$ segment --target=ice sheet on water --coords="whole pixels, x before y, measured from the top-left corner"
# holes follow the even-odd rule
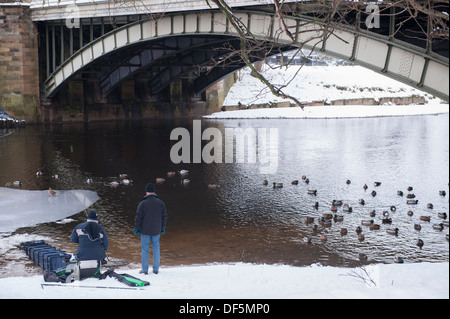
[[[100,199],[96,192],[85,190],[57,190],[57,196],[51,196],[47,190],[41,191],[35,191],[5,188],[0,188],[0,232],[10,232],[21,227],[27,227],[36,225],[42,223],[56,221],[71,216],[84,210]]]

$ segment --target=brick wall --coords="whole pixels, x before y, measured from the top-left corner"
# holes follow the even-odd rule
[[[2,4],[0,7],[0,108],[4,108],[9,114],[15,118],[33,121],[39,116],[39,84],[38,51],[38,40],[36,31],[30,17],[30,10],[28,6],[24,5],[8,5]],[[8,1],[0,0],[0,4]]]

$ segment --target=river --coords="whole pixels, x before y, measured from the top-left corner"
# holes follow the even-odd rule
[[[79,189],[95,191],[100,198],[90,209],[96,209],[100,222],[107,230],[110,241],[109,258],[134,264],[140,264],[140,240],[132,233],[137,205],[144,195],[145,185],[159,177],[167,179],[157,186],[157,193],[166,204],[169,215],[166,234],[161,239],[161,266],[199,264],[221,262],[279,263],[300,266],[314,264],[352,267],[373,262],[392,263],[395,257],[402,257],[405,262],[448,261],[449,255],[446,226],[440,231],[433,229],[433,225],[444,221],[437,213],[449,212],[449,114],[433,116],[415,116],[380,118],[276,120],[203,120],[200,129],[216,128],[223,133],[230,128],[257,129],[275,129],[278,134],[276,171],[262,174],[260,163],[190,163],[174,164],[169,156],[176,141],[170,141],[171,130],[181,126],[193,133],[193,120],[158,120],[84,123],[53,125],[30,125],[0,139],[0,186],[15,180],[22,180],[21,190],[66,190]],[[86,219],[86,211],[74,215],[65,223],[50,222],[18,229],[13,232],[0,234],[0,247],[23,234],[51,239],[53,245],[74,252],[76,247],[68,237],[75,226]],[[0,249],[0,277],[25,270],[33,272],[32,263],[17,246]],[[341,200],[353,208],[351,214],[338,207],[337,214],[344,217],[344,221],[334,222],[319,233],[312,229],[323,213],[331,213],[332,200]],[[167,171],[189,170],[190,185],[182,185],[180,176],[167,177]],[[109,186],[123,172],[133,181],[130,185]],[[373,219],[380,226],[380,230],[370,230],[360,222]],[[418,205],[407,205],[407,193],[415,193]],[[383,211],[389,211],[392,224],[382,224]],[[365,241],[359,241],[355,229],[362,226]],[[388,233],[387,229],[399,228],[397,237]],[[419,221],[421,215],[431,216],[431,222]],[[368,261],[359,261],[359,252],[367,255]],[[305,222],[306,216],[315,217],[313,225]],[[283,183],[283,188],[272,188],[272,182]],[[424,241],[422,249],[415,246],[418,238]],[[348,235],[340,235],[341,228],[348,228]],[[420,231],[414,230],[414,223],[423,226]],[[301,176],[307,176],[309,184],[305,183]],[[214,189],[208,188],[210,184],[220,185]],[[315,195],[307,193],[313,189],[318,191]],[[427,208],[428,203],[433,203],[433,209]],[[299,179],[298,186],[290,183]],[[375,217],[368,216],[375,209]],[[35,176],[40,169],[42,177]],[[439,195],[443,189],[448,195]],[[320,240],[325,233],[327,241]],[[262,185],[267,179],[270,185]],[[395,213],[389,209],[395,205]],[[378,187],[373,182],[382,182]],[[362,198],[366,205],[359,204]],[[86,182],[89,177],[93,183]]]

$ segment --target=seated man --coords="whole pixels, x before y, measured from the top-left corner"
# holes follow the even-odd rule
[[[104,227],[98,224],[98,219],[96,211],[90,211],[88,215],[87,221],[76,226],[70,237],[72,242],[79,244],[77,251],[78,260],[95,260],[100,261],[106,258],[106,251],[109,246],[109,240]]]

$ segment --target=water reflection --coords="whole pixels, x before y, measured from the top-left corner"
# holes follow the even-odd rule
[[[100,198],[92,207],[98,211],[101,223],[106,227],[111,242],[110,257],[138,263],[140,259],[139,239],[132,232],[136,207],[143,196],[146,183],[162,176],[167,181],[158,187],[158,194],[165,201],[169,214],[167,234],[162,237],[162,262],[166,265],[235,261],[305,265],[317,262],[329,265],[359,265],[358,253],[365,253],[371,262],[393,262],[394,256],[401,256],[406,262],[427,261],[448,261],[447,227],[441,232],[432,229],[432,224],[440,222],[437,212],[448,212],[448,197],[439,196],[439,190],[448,190],[449,128],[448,114],[436,116],[357,119],[295,120],[252,120],[202,121],[202,128],[213,127],[224,133],[227,128],[277,128],[279,133],[277,174],[260,174],[260,163],[228,164],[172,164],[169,151],[176,141],[169,141],[172,128],[182,126],[192,132],[192,121],[156,121],[76,124],[55,126],[30,126],[0,140],[0,184],[21,178],[24,189],[34,190],[55,189],[82,189],[96,191]],[[74,221],[67,224],[46,223],[33,227],[19,229],[6,238],[25,233],[51,237],[55,242],[73,249],[67,237],[74,226],[85,219],[85,212],[72,216]],[[332,199],[339,199],[353,207],[353,213],[345,213],[340,206],[337,213],[345,217],[327,229],[327,241],[323,243],[304,220],[306,216],[321,217],[323,213],[330,213]],[[376,213],[374,219],[381,229],[372,231],[362,225],[365,241],[359,242],[355,230],[373,209]],[[406,198],[396,195],[399,189],[407,193],[407,186],[413,186],[419,205],[406,205]],[[190,170],[190,186],[180,185],[180,176],[168,178],[167,171]],[[109,186],[109,182],[118,178],[119,173],[127,173],[134,182],[129,185]],[[392,225],[381,225],[382,213],[394,204],[398,209],[391,215]],[[284,187],[278,190],[261,183],[265,180],[284,183]],[[399,227],[399,236],[388,235],[386,229]],[[419,221],[421,215],[432,215],[431,223]],[[419,237],[426,243],[421,250],[415,244]],[[348,228],[348,235],[341,237],[340,228]],[[219,184],[219,189],[208,189],[207,184]],[[420,232],[413,229],[416,222],[423,226]],[[0,258],[0,264],[10,262],[3,254]],[[317,195],[309,195],[307,189],[317,189]],[[39,179],[34,175],[40,169],[44,175]],[[309,177],[309,185],[302,181],[302,175]],[[432,211],[425,206],[428,202],[435,204]],[[52,179],[51,174],[59,174],[59,180]],[[291,185],[292,180],[300,180],[299,185]],[[313,240],[310,245],[303,240],[309,237]],[[383,182],[378,188],[373,185],[375,181]],[[407,215],[407,210],[413,210],[413,217]],[[319,202],[319,209],[312,207],[315,202]],[[365,199],[365,205],[358,204],[360,199]],[[370,187],[365,191],[362,187],[365,183]],[[371,190],[376,190],[377,195],[372,197]],[[92,184],[85,183],[88,178],[93,180]]]

